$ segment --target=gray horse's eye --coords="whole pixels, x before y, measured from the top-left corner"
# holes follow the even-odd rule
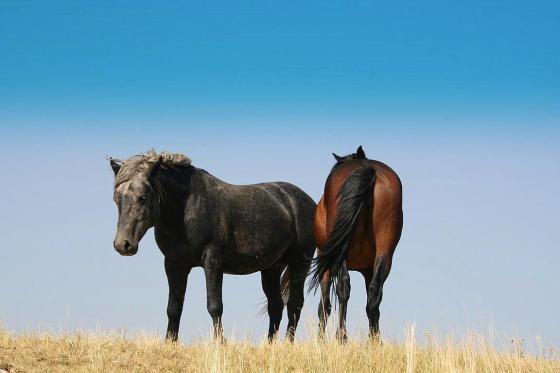
[[[145,202],[147,198],[146,199],[146,195],[142,195],[137,199],[141,202]]]

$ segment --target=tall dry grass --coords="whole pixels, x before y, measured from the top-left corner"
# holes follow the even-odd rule
[[[210,342],[199,342],[187,345],[162,342],[159,338],[142,335],[130,338],[118,333],[95,334],[79,333],[62,335],[44,334],[15,334],[0,329],[0,369],[10,372],[78,372],[82,371],[115,372],[302,372],[560,372],[560,361],[558,353],[552,350],[528,353],[519,345],[501,352],[488,343],[487,338],[472,333],[459,342],[451,337],[440,343],[435,337],[427,336],[427,342],[417,344],[415,329],[412,325],[406,332],[404,344],[393,342],[350,341],[342,346],[332,339],[319,341],[313,337],[293,345],[282,342],[271,343],[229,340],[226,344]]]

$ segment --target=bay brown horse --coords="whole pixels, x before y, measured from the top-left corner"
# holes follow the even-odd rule
[[[369,321],[369,332],[371,337],[377,337],[379,333],[380,304],[382,299],[383,285],[390,272],[394,252],[400,238],[403,224],[402,199],[402,186],[398,175],[388,166],[381,162],[367,159],[361,145],[355,153],[342,157],[333,154],[337,162],[331,171],[326,181],[323,195],[316,209],[314,219],[314,233],[319,252],[314,261],[310,284],[310,289],[321,288],[321,299],[318,310],[319,320],[319,336],[324,336],[327,319],[331,311],[331,285],[337,289],[334,293],[339,302],[339,324],[336,337],[344,341],[347,337],[346,326],[347,305],[350,294],[350,279],[348,270],[360,271],[364,277],[367,293],[367,304],[366,311]]]

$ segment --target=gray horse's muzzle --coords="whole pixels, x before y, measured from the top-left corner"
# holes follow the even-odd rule
[[[131,256],[137,253],[138,249],[138,243],[134,244],[130,242],[131,241],[124,239],[118,238],[114,240],[113,244],[116,251],[120,254],[124,256]]]

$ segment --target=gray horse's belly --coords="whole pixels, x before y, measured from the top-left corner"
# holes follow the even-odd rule
[[[223,268],[224,272],[228,274],[243,275],[254,273],[265,269],[277,266],[280,267],[286,264],[281,260],[285,253],[286,249],[280,248],[276,253],[276,255],[271,255],[268,253],[262,256],[237,253],[232,253],[228,255],[225,255],[223,263],[224,267]]]
[[[250,211],[244,215],[238,217],[233,227],[233,242],[223,250],[223,263],[226,267],[224,268],[227,273],[244,274],[251,273],[271,267],[281,260],[289,247],[293,245],[296,240],[296,235],[291,215],[285,210],[281,208],[269,208]]]
[[[262,270],[273,266],[283,258],[287,250],[291,245],[293,240],[290,233],[286,230],[282,230],[274,232],[265,230],[259,230],[258,234],[252,235],[242,234],[238,235],[234,246],[229,247],[223,251],[223,262],[225,272],[233,274],[247,274]]]

